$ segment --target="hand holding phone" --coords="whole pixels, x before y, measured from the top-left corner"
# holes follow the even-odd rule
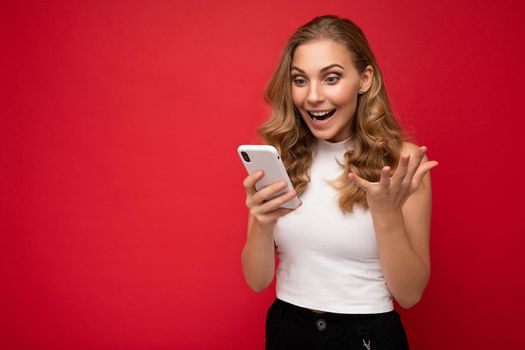
[[[248,173],[252,175],[258,171],[262,170],[263,174],[262,178],[258,179],[254,187],[256,192],[262,191],[260,194],[269,205],[267,207],[277,206],[276,208],[296,209],[302,204],[295,194],[293,187],[285,168],[275,147],[267,145],[242,145],[238,147],[238,153]]]

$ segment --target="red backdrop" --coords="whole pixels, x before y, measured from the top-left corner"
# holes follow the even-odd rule
[[[396,114],[415,136],[415,142],[429,146],[429,156],[441,162],[433,172],[434,206],[431,238],[432,276],[421,303],[401,312],[413,349],[466,349],[517,348],[522,335],[523,293],[523,233],[522,141],[524,88],[522,6],[519,1],[478,2],[474,1],[270,1],[254,3],[239,0],[223,2],[117,1],[67,2],[15,2],[1,7],[1,54],[0,248],[0,348],[9,349],[263,349],[265,312],[274,296],[274,286],[257,295],[244,284],[240,264],[247,214],[241,182],[246,174],[236,154],[237,145],[255,141],[255,127],[268,115],[261,93],[291,32],[318,14],[336,14],[351,18],[364,29],[381,65]]]

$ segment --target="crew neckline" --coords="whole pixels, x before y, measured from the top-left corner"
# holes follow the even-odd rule
[[[343,150],[352,149],[353,145],[352,138],[350,137],[342,141],[336,142],[331,142],[326,140],[318,139],[317,138],[317,142],[319,147],[324,149],[337,151],[338,150]]]

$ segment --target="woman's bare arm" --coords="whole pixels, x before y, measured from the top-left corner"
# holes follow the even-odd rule
[[[390,178],[390,167],[383,168],[380,183],[371,183],[354,175],[349,176],[361,188],[367,192],[367,198],[374,224],[382,269],[388,289],[399,304],[404,308],[408,308],[414,305],[419,301],[428,282],[430,273],[429,239],[431,208],[431,190],[429,170],[439,164],[434,161],[428,161],[425,155],[426,149],[405,142],[402,153],[404,153],[394,174]]]
[[[259,292],[267,288],[273,280],[275,272],[275,246],[273,236],[273,230],[278,219],[282,216],[292,211],[292,209],[279,208],[280,205],[285,203],[297,195],[293,190],[267,201],[265,200],[271,197],[286,187],[286,182],[282,181],[273,184],[258,191],[255,190],[255,184],[262,178],[263,174],[261,170],[249,176],[244,180],[244,185],[247,195],[246,204],[250,211],[248,221],[247,239],[241,255],[242,269],[246,281],[252,290]]]

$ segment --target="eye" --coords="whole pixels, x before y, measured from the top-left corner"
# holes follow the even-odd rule
[[[340,77],[338,76],[330,76],[325,79],[327,80],[329,84],[333,84],[337,83],[340,79]]]
[[[293,78],[293,83],[298,86],[300,86],[304,85],[306,81],[304,79],[300,78]]]

